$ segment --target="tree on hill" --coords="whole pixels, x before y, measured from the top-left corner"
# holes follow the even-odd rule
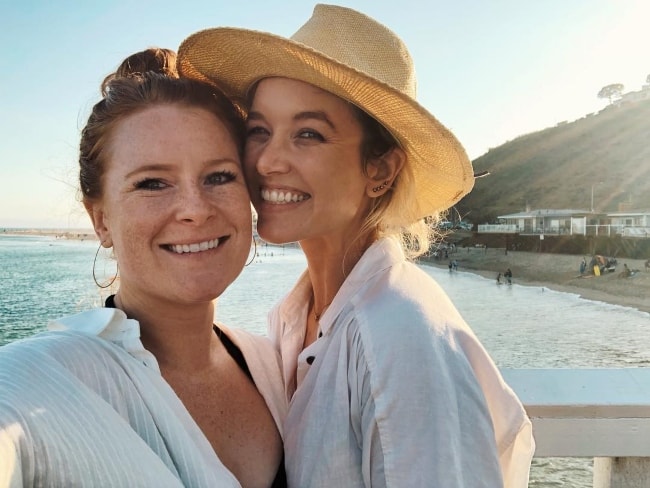
[[[611,105],[613,97],[620,98],[624,88],[624,84],[617,83],[615,84],[611,84],[603,87],[598,93],[598,98],[607,98]]]

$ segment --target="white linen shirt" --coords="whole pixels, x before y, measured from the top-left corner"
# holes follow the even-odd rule
[[[442,289],[416,265],[407,261],[398,242],[390,237],[375,242],[362,256],[321,318],[319,338],[301,353],[312,286],[306,271],[291,292],[269,313],[269,334],[281,353],[286,395],[290,403],[285,428],[285,463],[290,488],[359,487],[526,488],[534,446],[531,424],[518,398],[504,381],[496,366]]]
[[[173,390],[162,377],[155,358],[141,343],[138,322],[130,319],[119,309],[103,308],[85,312],[53,322],[49,327],[57,332],[47,332],[0,347],[0,487],[20,488],[29,486],[68,487],[240,487],[239,482],[220,461],[209,442]],[[286,409],[277,353],[267,339],[220,326],[242,352],[258,389],[269,406],[280,432]]]

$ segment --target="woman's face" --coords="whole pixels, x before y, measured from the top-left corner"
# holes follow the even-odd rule
[[[171,105],[158,105],[126,117],[116,126],[108,143],[102,199],[88,207],[101,240],[108,245],[113,245],[120,271],[120,295],[146,303],[148,298],[194,303],[211,300],[222,293],[241,271],[250,250],[251,240],[251,209],[236,146],[229,132],[216,116],[202,109]]]
[[[249,114],[247,139],[244,165],[252,201],[258,213],[258,231],[265,240],[276,243],[321,239],[346,245],[356,238],[370,206],[370,199],[367,195],[368,187],[373,183],[363,173],[360,152],[362,129],[348,103],[329,93],[304,82],[282,78],[267,78],[258,84]]]

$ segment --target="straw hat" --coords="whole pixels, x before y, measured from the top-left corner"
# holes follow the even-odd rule
[[[472,189],[474,182],[472,166],[462,146],[450,131],[416,101],[416,78],[412,60],[405,45],[397,35],[381,24],[363,14],[348,8],[318,4],[309,20],[289,39],[267,33],[237,28],[216,28],[200,31],[185,39],[178,50],[179,75],[215,83],[230,97],[244,98],[253,84],[266,77],[285,77],[307,82],[349,101],[375,118],[395,137],[407,154],[407,165],[411,166],[415,182],[414,207],[409,214],[422,218],[452,206]]]

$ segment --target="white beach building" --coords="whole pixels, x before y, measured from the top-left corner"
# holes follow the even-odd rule
[[[650,238],[650,210],[632,210],[600,213],[592,212],[588,210],[562,209],[537,209],[522,212],[498,216],[499,224],[483,224],[478,226],[478,233],[502,233],[562,235],[620,235],[626,237]]]

